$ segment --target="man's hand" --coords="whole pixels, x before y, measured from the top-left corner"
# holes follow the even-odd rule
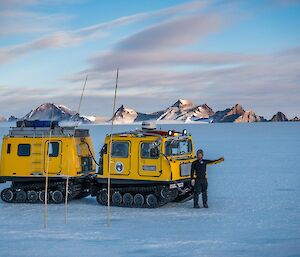
[[[195,179],[192,179],[191,181],[191,185],[194,186],[195,184]]]

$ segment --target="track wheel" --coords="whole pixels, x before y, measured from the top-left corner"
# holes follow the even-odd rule
[[[43,202],[44,204],[45,200],[45,190],[43,190],[38,193],[38,197],[39,201]],[[49,201],[49,196],[48,194],[47,201]]]
[[[51,197],[52,197],[53,202],[57,204],[62,203],[63,201],[63,193],[61,191],[57,190],[53,192]]]
[[[157,198],[154,194],[150,194],[146,196],[146,203],[148,207],[153,208],[157,207],[158,206],[158,202]]]
[[[38,200],[38,193],[36,191],[32,190],[27,192],[27,196],[28,202],[32,203],[36,203]]]
[[[132,195],[133,194],[127,193],[126,192],[123,196],[123,202],[126,207],[131,207],[133,203],[134,199]]]
[[[17,191],[16,192],[16,202],[21,203],[27,202],[26,201],[27,195],[25,191],[23,190],[19,190]]]
[[[178,193],[178,189],[171,189],[169,192],[169,193],[168,197],[170,201],[174,201],[178,196],[179,192]]]
[[[1,198],[4,202],[8,202],[9,203],[13,202],[14,194],[12,189],[11,188],[7,188],[3,190],[2,190],[1,194]]]
[[[141,194],[136,194],[134,197],[134,205],[137,207],[142,207],[144,204],[145,200],[143,195]]]
[[[167,199],[169,194],[169,189],[167,187],[163,187],[160,192],[160,194],[163,199]]]
[[[122,202],[122,195],[118,192],[114,192],[112,196],[112,201],[113,205],[120,206]]]
[[[96,198],[98,203],[102,205],[107,205],[108,203],[108,194],[106,190],[103,190],[98,193]]]

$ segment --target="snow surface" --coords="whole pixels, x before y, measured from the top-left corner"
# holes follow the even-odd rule
[[[175,128],[179,130],[186,128],[193,134],[196,147],[204,148],[206,158],[215,158],[225,155],[225,163],[208,167],[209,179],[209,209],[192,209],[192,201],[184,203],[171,203],[159,209],[135,209],[111,207],[111,227],[107,226],[106,220],[107,208],[97,204],[95,199],[90,197],[69,203],[68,224],[64,225],[64,205],[48,205],[48,229],[43,229],[43,205],[15,204],[7,204],[0,201],[0,256],[32,257],[69,256],[75,257],[86,256],[225,256],[280,256],[293,257],[300,256],[300,181],[300,123],[273,123],[229,124],[202,124],[160,125],[167,129]],[[103,142],[104,135],[109,132],[110,127],[105,125],[89,125],[97,153]],[[115,127],[115,132],[133,129],[138,126],[119,125]],[[8,129],[1,127],[0,134],[6,133]],[[1,184],[0,189],[4,188],[6,184]]]

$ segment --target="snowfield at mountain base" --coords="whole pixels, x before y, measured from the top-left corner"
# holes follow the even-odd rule
[[[171,203],[157,209],[111,208],[111,226],[107,227],[107,208],[97,204],[96,199],[91,197],[70,202],[68,206],[68,223],[64,225],[64,205],[56,205],[52,204],[48,206],[48,229],[43,228],[44,205],[40,204],[8,204],[0,201],[0,256],[31,257],[45,257],[68,256],[72,257],[95,256],[209,256],[217,257],[242,256],[300,257],[300,139],[300,123],[285,123],[225,124],[203,124],[157,125],[165,129],[175,129],[181,131],[186,128],[193,136],[196,148],[204,148],[206,159],[212,159],[224,156],[226,162],[208,167],[208,209],[192,209],[193,202]],[[98,153],[103,143],[105,134],[109,133],[110,127],[105,125],[86,125],[91,131],[96,153]],[[121,125],[115,127],[115,132],[137,129],[140,125]],[[1,136],[7,133],[8,128],[0,127]],[[9,184],[0,184],[0,189],[5,188]]]

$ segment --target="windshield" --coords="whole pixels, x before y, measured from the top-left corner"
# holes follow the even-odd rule
[[[190,139],[185,139],[183,140],[175,140],[167,141],[165,144],[165,155],[168,156],[175,156],[188,154],[192,152],[192,144]]]

